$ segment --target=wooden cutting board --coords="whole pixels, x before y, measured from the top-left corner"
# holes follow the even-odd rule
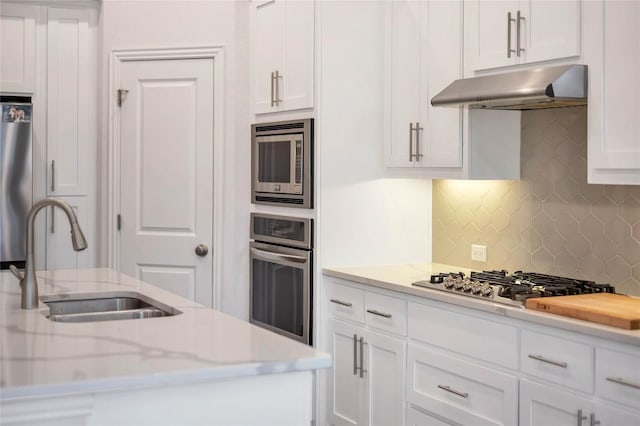
[[[526,308],[597,323],[630,330],[640,328],[640,298],[617,294],[605,293],[589,294],[526,299]]]

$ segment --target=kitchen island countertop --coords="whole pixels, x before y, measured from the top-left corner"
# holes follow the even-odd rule
[[[39,309],[26,310],[20,309],[20,290],[17,279],[8,272],[0,273],[0,326],[2,343],[0,357],[0,398],[5,401],[17,398],[58,395],[201,383],[225,379],[326,368],[331,365],[330,355],[191,301],[110,269],[74,270],[37,272],[40,296],[54,294],[117,291],[135,291],[179,310],[183,314],[168,317],[98,322],[72,323],[53,322],[44,316],[48,309],[42,302]]]
[[[624,343],[640,346],[640,330],[627,330],[599,324],[517,307],[514,307],[447,292],[412,286],[411,283],[421,280],[428,280],[432,274],[455,272],[463,272],[468,275],[471,270],[454,266],[435,263],[418,264],[382,265],[342,267],[329,267],[323,268],[323,275],[346,280],[374,287],[452,304],[478,310],[497,314],[530,322],[586,334]]]

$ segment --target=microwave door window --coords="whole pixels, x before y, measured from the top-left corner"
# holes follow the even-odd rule
[[[271,183],[281,183],[286,184],[291,182],[291,145],[290,141],[277,141],[273,142],[263,142],[259,143],[259,156],[258,179],[260,182]]]
[[[303,336],[303,301],[303,270],[289,266],[280,265],[275,263],[254,259],[253,264],[253,284],[252,316],[255,320],[299,336]]]

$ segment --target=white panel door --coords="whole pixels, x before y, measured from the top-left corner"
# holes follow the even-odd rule
[[[580,55],[581,26],[581,10],[582,0],[567,0],[557,1],[531,0],[527,2],[522,1],[520,7],[525,19],[521,23],[522,46],[527,50],[523,51],[525,62],[533,62],[571,57]]]
[[[120,89],[129,91],[124,97],[120,111],[120,172],[121,220],[119,265],[121,271],[206,305],[212,306],[212,254],[199,255],[194,251],[198,245],[212,247],[213,203],[213,60],[208,59],[127,61],[121,65]]]
[[[594,417],[594,422],[589,424],[595,426],[597,420],[599,426],[629,426],[640,425],[640,413],[623,410],[608,404],[596,403],[594,405],[593,414],[590,415]]]
[[[91,102],[95,102],[95,94],[90,93],[90,83],[92,66],[91,61],[95,62],[95,55],[90,52],[89,11],[85,9],[79,10],[50,8],[48,12],[47,83],[47,122],[48,196],[65,196],[88,195],[88,169],[95,167],[88,162],[88,146],[95,142],[96,135],[90,132],[90,114],[93,108]]]
[[[512,52],[509,57],[508,50],[516,49],[516,24],[507,20],[511,12],[511,19],[515,20],[519,2],[510,0],[466,0],[465,5],[465,47],[468,51],[469,69],[474,71],[512,65],[516,63],[516,55]]]
[[[32,93],[35,89],[36,29],[37,6],[10,4],[2,3],[0,7],[0,50],[1,54],[0,65],[0,92]]]
[[[366,381],[357,374],[354,369],[356,365],[360,366],[358,344],[353,341],[362,337],[364,329],[343,322],[330,319],[327,329],[333,357],[333,366],[330,372],[328,391],[329,401],[329,423],[338,426],[350,426],[366,424],[363,414],[363,409]]]
[[[420,119],[420,25],[420,13],[421,3],[417,1],[401,1],[388,2],[387,43],[387,54],[389,58],[387,66],[388,80],[387,95],[389,99],[387,103],[389,123],[385,137],[388,141],[385,145],[385,162],[387,166],[413,166],[415,160],[410,156],[415,150],[415,137],[415,131],[410,131],[410,127],[416,126]]]
[[[591,412],[591,402],[585,399],[578,397],[573,394],[549,386],[538,384],[524,380],[520,380],[520,426],[573,426],[577,424],[587,425],[589,416]]]
[[[367,409],[367,424],[374,425],[404,425],[405,403],[405,375],[404,371],[406,347],[406,343],[402,340],[390,337],[374,332],[368,332],[365,337],[366,359],[367,370],[365,374],[368,382]]]
[[[640,95],[640,27],[638,23],[640,19],[640,1],[594,1],[584,3],[586,20],[585,25],[585,47],[589,63],[588,141],[588,165],[589,169],[588,182],[600,184],[623,184],[640,185],[640,104],[637,100]]]

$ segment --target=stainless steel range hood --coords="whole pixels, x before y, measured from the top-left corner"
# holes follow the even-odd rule
[[[504,73],[457,80],[452,83],[431,100],[431,105],[449,107],[468,106],[472,108],[480,108],[510,110],[523,110],[587,105],[587,65],[564,65]]]

